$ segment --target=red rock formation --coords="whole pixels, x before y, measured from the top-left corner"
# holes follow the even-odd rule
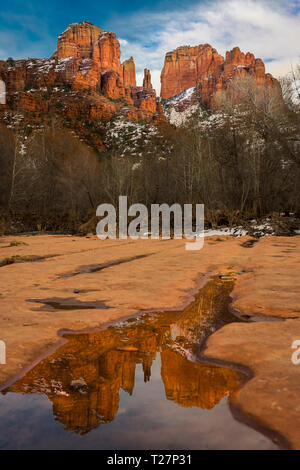
[[[85,21],[84,22],[71,24],[59,37],[57,43],[57,58],[60,60],[69,57],[79,58],[83,59],[92,57],[93,43],[97,41],[99,37],[103,30],[89,22]]]
[[[57,54],[58,60],[58,71],[63,75],[63,79],[71,84],[73,89],[95,88],[100,87],[101,76],[107,72],[115,72],[118,76],[118,86],[123,86],[123,71],[120,59],[120,46],[115,34],[111,32],[107,32],[87,22],[73,24],[59,37],[57,46],[58,50]],[[115,95],[126,95],[124,91],[113,93]]]
[[[167,99],[173,97],[188,89],[195,88],[190,98],[195,98],[195,94],[202,104],[215,106],[222,91],[229,89],[233,80],[239,77],[244,77],[249,76],[253,78],[257,85],[272,88],[277,91],[281,89],[277,80],[273,78],[271,74],[265,74],[265,69],[264,64],[261,59],[255,59],[254,55],[249,52],[245,54],[237,47],[226,53],[225,59],[213,48],[207,44],[192,47],[184,46],[166,54],[164,66],[161,75],[161,99]]]
[[[193,47],[184,46],[180,47],[173,51],[166,53],[164,67],[161,76],[161,95],[162,99],[167,99],[176,95],[187,89],[196,86],[197,81],[201,75],[209,76],[211,74],[219,74],[222,62],[224,61],[223,57],[218,54],[210,45],[206,44]]]
[[[16,96],[16,103],[17,109],[22,109],[24,112],[29,113],[47,113],[49,110],[49,104],[47,100],[42,98],[44,97],[40,95],[39,95],[35,97],[34,94],[30,94],[24,92],[20,93]]]
[[[104,95],[110,98],[117,99],[123,98],[125,96],[125,92],[123,84],[121,81],[121,77],[120,76],[117,72],[113,71],[108,71],[102,75],[101,80],[101,90]]]
[[[122,63],[123,71],[123,79],[124,85],[125,87],[130,86],[136,87],[136,83],[135,64],[132,56],[130,58]]]
[[[18,90],[23,91],[25,87],[27,78],[26,63],[27,61],[24,60],[20,61],[16,61],[11,65],[4,61],[0,61],[0,78],[5,82],[6,88],[7,93],[18,91]]]
[[[156,102],[156,114],[154,116],[154,120],[158,123],[166,122],[167,120],[165,114],[164,116],[164,111],[161,103],[160,102]]]
[[[157,122],[161,122],[166,121],[161,104],[157,102],[156,93],[152,86],[151,81],[151,75],[150,70],[144,69],[143,87],[130,87],[131,97],[135,106],[140,109],[140,115],[142,119],[148,119],[147,116],[148,115],[154,114],[154,120]]]
[[[154,90],[148,90],[142,87],[131,87],[131,96],[133,100],[135,106],[140,109],[149,111],[149,112],[153,113],[157,112],[156,93]]]
[[[120,46],[115,34],[111,32],[102,32],[99,37],[97,41],[93,44],[92,57],[98,66],[101,73],[108,71],[114,71],[119,74],[121,80],[123,81],[123,72],[120,60]]]
[[[166,397],[184,407],[190,407],[195,406],[204,409],[211,409],[215,407],[223,397],[227,395],[229,390],[234,392],[240,385],[240,376],[228,368],[224,368],[202,363],[196,363],[190,362],[180,355],[172,351],[164,350],[161,354],[162,367],[161,368],[161,374],[165,389]]]
[[[150,70],[146,69],[144,69],[144,75],[143,84],[143,88],[147,90],[152,90],[151,77],[151,75]]]
[[[145,87],[136,87],[135,70],[134,62],[132,57],[121,65],[120,58],[120,45],[114,33],[105,31],[89,22],[85,21],[80,23],[71,24],[59,37],[57,43],[57,50],[50,59],[34,59],[20,60],[13,62],[0,61],[0,78],[5,82],[10,105],[14,109],[17,105],[19,111],[23,111],[38,117],[49,110],[72,119],[110,119],[113,114],[118,113],[121,109],[124,115],[135,119],[158,120],[164,120],[161,107],[157,107],[155,92],[152,88],[149,70],[146,76]],[[65,90],[65,96],[58,96],[58,90]]]

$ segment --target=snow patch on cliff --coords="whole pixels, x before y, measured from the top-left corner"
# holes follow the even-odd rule
[[[195,91],[196,87],[192,87],[190,88],[185,90],[181,93],[173,97],[166,100],[167,104],[172,104],[174,105],[189,99],[191,98]]]
[[[192,105],[188,107],[183,111],[178,111],[173,107],[170,108],[168,112],[165,112],[170,123],[176,126],[180,126],[184,124],[187,120],[189,118],[199,109],[199,105]]]
[[[162,101],[162,105],[166,116],[170,123],[176,126],[180,126],[185,124],[186,120],[194,114],[200,108],[198,104],[194,104],[192,99],[195,95],[196,87],[192,87],[185,90],[179,94],[173,97],[166,100]]]

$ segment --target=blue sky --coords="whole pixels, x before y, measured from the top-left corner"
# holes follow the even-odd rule
[[[144,1],[133,0],[129,1],[113,0],[104,1],[86,0],[51,0],[45,3],[38,0],[11,0],[6,3],[2,0],[0,15],[0,49],[1,57],[10,56],[21,59],[25,55],[32,55],[36,54],[48,56],[55,50],[57,36],[71,23],[86,20],[90,21],[104,29],[115,31],[119,37],[118,27],[123,32],[125,37],[129,39],[134,37],[134,28],[126,23],[122,25],[123,19],[135,14],[143,15],[145,11],[159,12],[182,8],[182,2],[168,0],[162,1],[158,0]],[[188,0],[187,4],[194,4],[193,0]]]
[[[267,62],[267,70],[277,76],[286,73],[292,64],[299,62],[300,50],[300,0],[189,0],[181,1],[173,0],[129,1],[107,0],[49,0],[45,3],[38,0],[11,0],[6,3],[2,0],[0,15],[0,60],[11,56],[15,58],[34,57],[48,57],[55,51],[57,37],[70,23],[86,20],[90,21],[104,29],[115,32],[120,41],[123,61],[132,54],[135,60],[138,78],[140,82],[144,66],[151,69],[154,85],[159,90],[159,75],[166,52],[184,44],[193,45],[208,42],[222,54],[227,50],[237,45],[245,52],[250,51]]]

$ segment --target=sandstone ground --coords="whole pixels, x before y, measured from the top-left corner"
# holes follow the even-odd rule
[[[242,365],[252,371],[253,376],[232,398],[233,409],[241,410],[243,419],[279,433],[292,448],[300,449],[300,368],[291,361],[293,341],[300,339],[299,276],[300,237],[265,237],[250,248],[243,244],[249,238],[209,237],[200,251],[185,251],[183,240],[115,240],[100,241],[96,237],[86,238],[81,237],[40,235],[32,236],[2,237],[0,241],[0,263],[16,262],[0,266],[0,322],[1,340],[5,341],[7,349],[7,365],[0,365],[0,381],[2,385],[10,383],[43,355],[63,342],[57,335],[60,330],[98,328],[109,322],[138,313],[143,310],[180,308],[188,302],[196,288],[204,284],[212,273],[235,272],[237,277],[233,293],[233,309],[257,321],[230,324],[215,333],[208,339],[205,355],[216,360]],[[63,309],[49,309],[42,301],[63,304]],[[88,305],[95,308],[85,309]]]

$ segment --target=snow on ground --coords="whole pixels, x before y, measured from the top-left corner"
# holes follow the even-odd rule
[[[231,228],[227,227],[218,229],[209,229],[204,231],[204,237],[213,236],[224,236],[233,235],[237,237],[246,236],[250,232],[241,226],[237,226]],[[259,237],[272,235],[274,234],[272,226],[267,219],[264,222],[258,225],[255,220],[251,221],[250,226],[251,224],[251,231],[255,233]]]
[[[215,236],[231,236],[240,237],[248,235],[248,231],[241,226],[237,226],[233,228],[225,227],[214,229],[205,229],[203,233],[200,233],[195,237],[200,238],[204,237],[205,238]],[[273,233],[271,225],[267,223],[259,225],[252,225],[252,230],[253,228],[258,237],[273,235]],[[144,237],[147,236],[151,237],[151,232],[145,232],[143,235]]]
[[[233,227],[224,227],[208,229],[205,229],[204,232],[197,234],[197,238],[217,236],[231,236],[240,237],[249,235],[249,231],[241,226],[235,226]],[[249,224],[251,228],[251,236],[254,232],[256,237],[260,237],[274,235],[274,231],[269,219],[265,219],[262,223],[258,224],[254,218]],[[143,233],[143,236],[151,237],[151,231]]]
[[[147,144],[150,144],[151,138],[157,135],[157,129],[155,126],[127,119],[120,115],[117,119],[111,121],[107,124],[105,140],[104,142],[109,149],[115,148],[118,149],[118,154],[122,157],[127,155],[138,156],[142,156],[147,148]],[[151,145],[149,145],[149,152],[151,149]]]
[[[210,229],[204,230],[204,237],[216,236],[233,235],[238,237],[242,236],[246,236],[248,232],[240,227],[230,228],[226,228],[214,229]]]
[[[176,109],[172,107],[168,112],[166,112],[169,122],[177,127],[182,125],[196,112],[199,107],[198,105],[192,105],[188,107],[183,111],[179,112],[180,111],[176,111]]]
[[[176,126],[180,126],[184,124],[188,118],[192,116],[199,107],[198,105],[192,105],[187,103],[187,108],[183,111],[176,111],[175,107],[181,103],[185,101],[189,101],[193,95],[195,91],[195,87],[192,87],[175,96],[166,100],[162,103],[165,114],[170,123]]]

